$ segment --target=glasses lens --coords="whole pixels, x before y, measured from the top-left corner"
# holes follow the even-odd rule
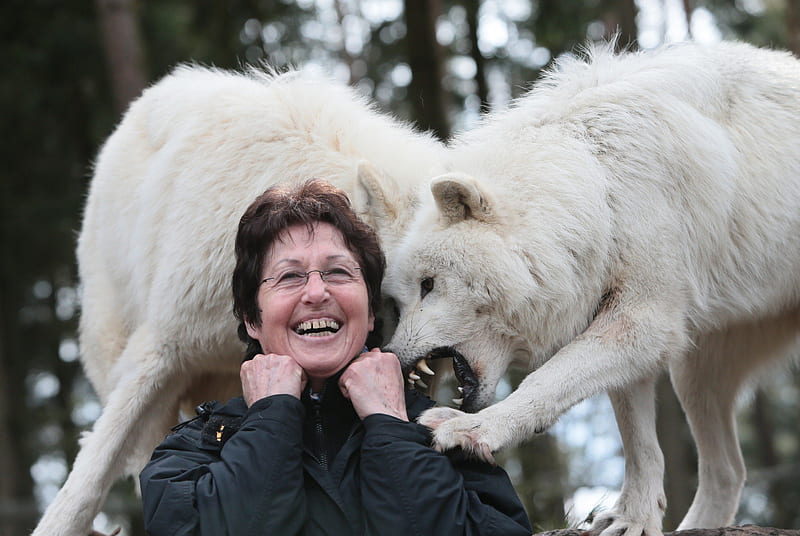
[[[307,280],[307,273],[291,271],[278,275],[271,281],[274,289],[279,290],[293,290],[301,288],[304,286]]]
[[[337,267],[323,272],[325,282],[336,285],[350,283],[356,280],[357,268],[353,267]]]
[[[298,291],[305,286],[312,274],[317,273],[325,283],[332,285],[340,285],[352,283],[357,281],[359,276],[359,267],[355,266],[346,266],[342,265],[325,270],[312,270],[307,272],[293,271],[288,271],[264,280],[270,288],[279,292],[293,292]]]

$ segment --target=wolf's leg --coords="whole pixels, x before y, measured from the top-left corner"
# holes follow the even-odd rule
[[[723,357],[725,344],[720,335],[700,341],[698,348],[686,358],[671,365],[670,370],[672,383],[684,410],[697,446],[698,458],[698,488],[691,506],[678,529],[699,528],[714,528],[730,525],[737,510],[745,476],[745,467],[739,445],[734,412],[735,400],[743,378],[741,368],[733,366],[727,371]]]
[[[745,478],[745,468],[739,444],[735,416],[736,399],[741,388],[758,368],[785,355],[798,340],[798,315],[794,313],[780,318],[774,318],[764,322],[742,325],[704,336],[698,340],[696,348],[684,359],[671,363],[670,372],[673,385],[685,412],[697,446],[698,456],[698,488],[691,506],[678,529],[712,528],[730,525],[734,520]]]
[[[655,378],[646,378],[625,388],[609,392],[622,439],[625,458],[625,478],[620,496],[612,510],[599,516],[595,521],[592,532],[596,533],[633,536],[661,534],[661,523],[666,505],[666,500],[663,487],[664,459],[658,443],[655,422]]]
[[[116,363],[122,354],[130,336],[130,329],[123,313],[123,299],[118,296],[119,291],[109,279],[109,271],[102,267],[100,255],[85,255],[81,262],[81,275],[85,285],[82,291],[79,333],[82,366],[102,404],[105,405],[111,392],[119,379],[114,372]],[[91,229],[85,227],[80,241],[92,241]],[[96,247],[90,251],[97,251]]]
[[[112,477],[112,483],[115,478],[132,477],[137,496],[141,495],[140,485],[138,477],[139,474],[151,457],[154,449],[165,437],[173,426],[178,423],[179,412],[178,407],[177,393],[168,393],[169,401],[159,400],[157,405],[150,409],[145,416],[136,423],[135,432],[129,437],[124,453],[121,454],[118,474]],[[96,431],[92,431],[83,434],[80,441],[81,448],[89,444]]]
[[[179,393],[185,388],[179,375],[174,374],[175,355],[164,355],[167,345],[155,343],[147,326],[142,326],[133,334],[120,358],[120,364],[129,367],[111,393],[100,417],[78,453],[68,479],[44,514],[33,534],[35,536],[85,536],[89,531],[93,520],[103,503],[112,483],[124,469],[122,465],[134,443],[131,439],[140,434],[140,428],[146,431],[153,426],[148,421],[157,412],[151,411],[156,404],[172,406]]]
[[[588,328],[522,381],[516,390],[505,399],[474,414],[466,414],[446,408],[431,408],[421,415],[419,422],[433,429],[434,445],[441,450],[458,447],[484,458],[483,454],[513,445],[548,428],[566,411],[583,400],[599,393],[626,389],[628,385],[651,378],[660,373],[672,355],[683,352],[688,341],[681,308],[639,301],[636,296],[627,297],[611,294],[604,303]]]
[[[141,495],[139,479],[139,474],[151,457],[155,448],[166,436],[172,427],[178,424],[179,407],[178,392],[169,392],[166,396],[160,395],[156,408],[155,404],[137,423],[134,434],[130,437],[131,445],[127,447],[124,455],[121,459],[122,476],[132,478],[137,496]]]

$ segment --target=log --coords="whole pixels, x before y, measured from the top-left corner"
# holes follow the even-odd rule
[[[800,530],[792,529],[784,529],[769,527],[764,527],[753,525],[744,525],[742,526],[734,526],[709,529],[691,529],[664,533],[664,536],[800,536]],[[560,529],[537,533],[533,536],[593,536],[590,531],[579,529]]]

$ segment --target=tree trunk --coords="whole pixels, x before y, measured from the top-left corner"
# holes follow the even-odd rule
[[[477,94],[480,100],[480,109],[482,113],[489,112],[488,85],[485,73],[485,59],[480,51],[478,40],[478,34],[479,20],[478,15],[481,3],[480,1],[475,1],[467,0],[464,4],[469,34],[469,38],[471,43],[470,55],[475,63],[476,69],[475,79],[477,86]]]
[[[515,485],[516,490],[532,523],[541,529],[561,526],[565,517],[564,504],[565,500],[566,462],[561,452],[557,439],[547,431],[511,450],[508,455],[516,458],[520,464],[521,478]],[[513,368],[507,376],[515,391],[526,376],[525,371]]]
[[[135,0],[95,0],[102,36],[102,41],[111,82],[116,111],[120,113],[126,109],[129,103],[137,97],[146,86],[147,82],[144,66],[143,48],[137,21]]]
[[[775,431],[770,412],[769,401],[764,389],[759,387],[755,391],[752,406],[752,424],[757,437],[756,443],[758,446],[758,451],[761,464],[766,467],[773,467],[777,466],[779,462],[774,440]]]
[[[687,27],[687,35],[691,40],[692,38],[691,23],[691,19],[693,8],[691,0],[683,0],[683,6],[685,19]]]
[[[39,514],[32,500],[33,483],[28,469],[32,461],[26,454],[30,451],[26,444],[31,432],[31,421],[20,409],[24,407],[25,397],[25,372],[26,364],[11,360],[16,355],[22,355],[20,348],[16,344],[18,338],[8,337],[4,330],[19,332],[18,311],[10,307],[5,285],[14,283],[11,278],[0,283],[0,444],[3,450],[0,459],[0,535],[26,534],[32,529]],[[21,303],[21,299],[11,303]]]
[[[346,34],[344,26],[344,19],[346,15],[346,10],[342,0],[335,0],[334,5],[337,16],[337,21],[341,30],[342,37],[341,42],[341,50],[338,57],[347,65],[349,74],[348,83],[349,85],[353,85],[358,81],[354,74],[353,68],[354,58],[348,51],[346,47]]]
[[[560,452],[557,439],[549,433],[543,433],[528,444],[523,444],[516,451],[522,468],[522,481],[517,488],[518,493],[524,505],[529,518],[540,528],[551,527],[558,527],[565,516],[564,505],[565,492],[564,487],[566,468]]]
[[[800,0],[787,0],[786,5],[787,35],[787,46],[796,56],[800,57]]]
[[[696,465],[692,455],[693,445],[688,427],[681,407],[666,373],[659,380],[657,387],[657,433],[665,461],[665,473],[664,484],[667,501],[667,508],[663,523],[665,530],[677,527],[690,506],[696,484]]]
[[[789,526],[797,520],[796,488],[791,473],[786,470],[776,445],[776,425],[774,421],[776,412],[766,390],[758,387],[755,391],[752,407],[751,422],[756,436],[755,440],[758,450],[758,457],[762,465],[771,476],[767,480],[767,490],[771,506],[771,512],[770,519],[780,526]]]
[[[616,49],[619,51],[627,49],[634,50],[638,47],[637,43],[638,33],[636,22],[637,9],[635,0],[615,0],[612,4],[611,10],[606,14],[605,23],[609,38],[613,33],[618,33],[618,39],[616,43]]]
[[[436,38],[436,20],[441,10],[441,0],[431,0],[424,2],[413,0],[404,0],[405,16],[407,31],[406,39],[408,50],[409,63],[412,73],[412,80],[409,90],[409,95],[414,111],[415,118],[419,126],[425,130],[430,130],[442,140],[446,140],[450,134],[450,130],[442,84],[444,70],[442,64],[442,49]]]

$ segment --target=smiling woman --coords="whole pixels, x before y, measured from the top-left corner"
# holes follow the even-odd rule
[[[293,225],[280,234],[267,253],[263,275],[276,274],[263,279],[258,296],[260,317],[245,321],[248,336],[258,341],[264,353],[292,356],[307,378],[314,392],[320,392],[326,379],[334,375],[361,351],[374,324],[374,316],[369,305],[366,285],[360,277],[356,261],[345,244],[341,233],[332,224],[321,222],[308,226],[302,223]]]
[[[239,337],[249,345],[241,370],[242,395],[225,404],[207,403],[199,408],[200,417],[181,426],[158,447],[141,475],[145,523],[149,535],[239,534],[531,534],[528,518],[505,472],[498,467],[468,459],[458,450],[442,453],[431,448],[429,430],[413,421],[434,402],[406,387],[396,355],[364,347],[374,322],[385,262],[375,233],[355,215],[345,194],[325,182],[313,180],[298,185],[271,188],[254,201],[240,220],[236,243],[236,265],[233,275],[234,312],[240,321]]]

